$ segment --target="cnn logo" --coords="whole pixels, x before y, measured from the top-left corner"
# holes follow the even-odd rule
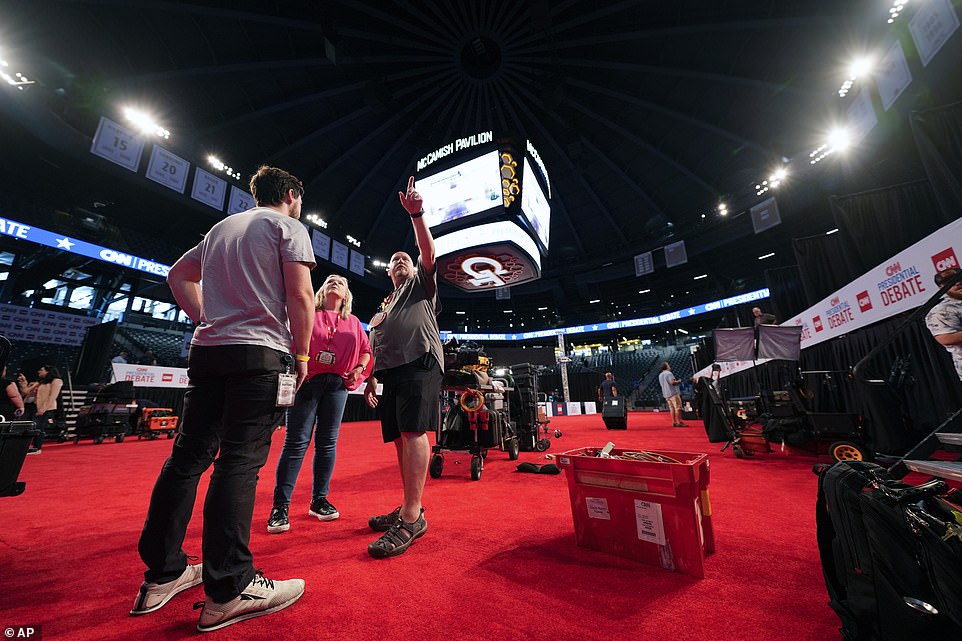
[[[872,309],[872,303],[870,297],[867,290],[862,292],[857,295],[857,299],[860,311],[865,312]]]
[[[931,257],[937,273],[949,269],[959,267],[959,263],[953,249],[951,247]]]

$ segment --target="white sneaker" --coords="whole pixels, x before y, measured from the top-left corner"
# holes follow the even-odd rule
[[[135,616],[146,614],[154,611],[162,607],[173,597],[183,591],[202,583],[202,564],[187,566],[181,576],[173,581],[161,584],[144,582],[141,587],[130,615]]]
[[[204,602],[197,629],[202,632],[213,631],[239,622],[277,612],[293,604],[303,595],[305,584],[304,579],[294,579],[279,581],[272,581],[259,573],[240,595],[225,603],[215,603],[208,597]]]

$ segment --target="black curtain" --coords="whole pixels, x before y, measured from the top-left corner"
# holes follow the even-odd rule
[[[876,345],[893,334],[904,321],[904,315],[900,315],[806,349],[802,353],[798,368],[809,373],[801,377],[806,387],[814,393],[809,409],[818,412],[843,412],[859,414],[868,446],[878,453],[902,455],[941,423],[962,404],[962,386],[947,351],[932,339],[922,320],[918,320],[904,329],[890,346],[863,367],[864,378],[884,381],[878,385],[853,381],[848,374],[851,368]],[[753,396],[760,391],[782,389],[799,373],[794,363],[772,362],[725,378],[724,385],[730,398]]]
[[[928,180],[920,180],[907,183],[855,194],[829,197],[833,216],[840,235],[847,239],[860,264],[859,275],[875,267],[946,224]]]
[[[934,198],[938,205],[937,214],[941,216],[942,225],[957,219],[962,213],[962,103],[956,103],[938,108],[913,113],[910,118],[910,124],[917,149],[933,192]]]
[[[368,407],[364,399],[363,395],[355,394],[349,394],[342,421],[347,422],[366,421],[378,419],[377,411]]]
[[[727,399],[740,399],[753,398],[759,395],[764,391],[780,390],[784,389],[798,378],[798,363],[787,361],[769,361],[749,370],[730,375],[722,379],[722,389]]]
[[[770,291],[769,311],[775,315],[779,323],[783,322],[809,308],[797,264],[787,267],[765,270],[764,274],[767,287]]]
[[[598,401],[597,391],[603,378],[602,374],[595,372],[569,372],[568,378],[570,397],[567,401]],[[551,395],[554,390],[562,390],[561,374],[548,374],[539,376],[538,384],[540,392]]]
[[[818,302],[862,274],[866,270],[862,269],[847,238],[838,233],[829,235],[821,234],[814,236],[793,239],[793,248],[797,263],[800,277],[807,301],[806,308]]]

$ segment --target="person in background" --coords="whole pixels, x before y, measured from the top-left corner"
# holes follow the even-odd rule
[[[308,379],[297,392],[294,406],[289,410],[285,442],[277,466],[273,506],[267,526],[268,533],[280,533],[290,530],[289,507],[295,484],[313,431],[314,440],[313,482],[309,514],[321,521],[330,521],[339,518],[339,511],[327,500],[336,456],[336,445],[349,391],[357,389],[370,373],[372,360],[370,344],[359,319],[351,313],[353,298],[346,279],[338,275],[329,275],[316,293],[314,326],[309,351]]]
[[[599,390],[599,401],[604,403],[604,400],[618,396],[618,392],[616,384],[613,378],[613,374],[610,372],[605,372],[605,380],[602,381]]]
[[[369,518],[369,528],[385,533],[367,547],[373,558],[391,557],[403,553],[417,539],[426,534],[427,526],[421,501],[431,450],[427,432],[437,429],[439,421],[439,400],[444,359],[436,317],[440,309],[437,288],[434,240],[423,216],[422,198],[415,190],[413,175],[404,194],[399,192],[400,202],[410,217],[420,255],[416,267],[408,253],[399,251],[392,256],[387,270],[395,289],[384,301],[370,323],[371,340],[374,356],[374,374],[368,379],[364,397],[371,408],[379,407],[384,443],[395,443],[403,489],[403,503],[391,512]],[[384,384],[380,404],[376,393],[379,379]]]
[[[40,454],[48,425],[55,420],[58,407],[58,398],[63,386],[63,382],[58,369],[49,365],[43,365],[38,370],[38,380],[34,382],[28,382],[25,376],[21,373],[18,377],[18,385],[24,399],[35,398],[36,408],[35,418],[37,433],[27,454]]]
[[[769,325],[776,324],[776,317],[772,314],[763,312],[758,306],[751,309],[754,318],[753,321],[754,326],[758,326],[764,324]]]
[[[310,271],[316,264],[307,229],[299,221],[304,190],[302,182],[282,169],[262,165],[249,183],[256,207],[225,218],[213,226],[200,243],[183,255],[170,269],[167,280],[177,304],[197,326],[191,342],[188,369],[189,381],[177,436],[153,490],[137,550],[147,569],[130,614],[135,617],[156,611],[181,592],[203,582],[206,595],[196,629],[206,632],[285,609],[301,598],[306,583],[301,579],[270,580],[255,568],[249,545],[258,474],[268,457],[272,434],[308,373],[309,348],[314,316]],[[204,505],[203,564],[189,565],[183,546],[201,477],[213,465]]]
[[[673,422],[673,427],[688,427],[682,422],[681,415],[682,407],[681,396],[679,390],[680,380],[676,379],[672,373],[669,363],[665,362],[661,367],[662,371],[659,375],[659,381],[663,396],[667,403]]]
[[[125,351],[121,351],[118,355],[111,359],[112,364],[113,363],[126,364],[127,362],[128,353]]]
[[[156,366],[159,364],[156,356],[151,349],[147,349],[144,353],[140,360],[139,364],[144,365],[152,366]]]
[[[24,413],[24,402],[21,396],[17,383],[11,380],[7,379],[7,370],[5,366],[0,375],[0,384],[3,388],[3,392],[0,396],[0,415],[4,420],[9,421],[21,418]]]
[[[962,379],[962,280],[954,283],[945,293],[942,299],[928,313],[925,318],[926,326],[936,341],[943,346],[951,354],[955,369],[960,379]],[[960,270],[955,268],[951,268],[939,272],[935,277],[935,284],[940,288],[950,281],[953,277],[957,276]]]

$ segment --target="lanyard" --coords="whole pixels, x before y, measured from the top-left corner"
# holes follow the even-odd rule
[[[330,347],[334,337],[337,332],[340,318],[340,315],[335,311],[335,320],[332,326],[326,311],[323,315],[324,321],[327,328],[328,340],[328,347]]]

